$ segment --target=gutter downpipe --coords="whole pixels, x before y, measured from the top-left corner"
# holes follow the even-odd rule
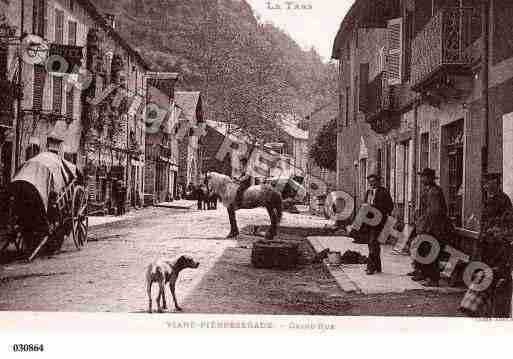
[[[15,138],[14,140],[15,144],[14,153],[15,157],[14,162],[14,172],[10,174],[14,177],[14,173],[17,172],[19,166],[21,149],[20,128],[20,124],[22,116],[22,101],[20,96],[18,96],[17,101],[17,107],[15,123]],[[20,41],[22,41],[24,36],[25,4],[25,0],[21,0],[21,11],[20,34]],[[19,75],[17,80],[17,84],[19,88],[21,88],[23,73],[23,61],[20,55],[18,58],[18,63]]]
[[[481,150],[481,180],[488,171],[489,139],[489,118],[490,114],[489,107],[489,64],[490,50],[489,27],[489,19],[490,5],[489,0],[482,0],[481,7],[482,37],[481,48],[482,64],[480,72],[482,92],[481,91],[482,103],[483,126],[484,138],[484,143]],[[478,241],[474,241],[473,248],[473,256],[476,261],[480,258],[479,254]],[[486,199],[484,191],[482,191],[481,200],[482,205]],[[480,227],[483,222],[483,213],[481,210],[480,217]]]
[[[482,175],[485,175],[488,171],[489,140],[489,118],[490,114],[489,107],[489,58],[490,54],[489,33],[489,13],[490,7],[489,0],[483,0],[481,8],[482,18],[482,62],[481,71],[482,101],[483,99],[482,107],[484,130],[484,144],[482,148]]]

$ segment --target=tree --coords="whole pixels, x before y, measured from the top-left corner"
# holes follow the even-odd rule
[[[333,171],[336,171],[337,145],[337,119],[335,118],[323,126],[310,150],[310,156],[319,167]]]

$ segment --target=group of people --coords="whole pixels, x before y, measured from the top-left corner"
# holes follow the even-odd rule
[[[218,199],[216,195],[209,190],[205,184],[201,184],[195,185],[190,183],[184,188],[183,184],[178,186],[178,199],[182,198],[196,200],[197,202],[197,208],[200,210],[213,210],[217,209],[217,205]]]
[[[480,234],[471,260],[483,262],[493,270],[493,281],[485,290],[477,289],[478,282],[484,279],[484,271],[477,271],[472,278],[475,285],[470,285],[460,305],[460,310],[468,316],[510,317],[511,313],[513,254],[513,207],[510,199],[500,188],[500,174],[491,173],[484,176],[483,180],[484,200],[482,208],[482,220]],[[426,264],[413,260],[412,264],[413,270],[408,274],[412,280],[418,282],[427,287],[439,287],[440,275],[440,261],[444,246],[450,243],[455,231],[449,217],[443,190],[436,183],[436,175],[434,169],[426,168],[419,173],[421,185],[419,208],[415,215],[415,225],[409,245],[410,249],[418,235],[425,234],[435,238],[438,242],[441,249],[438,256],[430,263]],[[378,226],[366,226],[366,231],[369,253],[366,269],[368,275],[382,272],[382,267],[378,237],[394,207],[390,192],[381,185],[379,174],[372,174],[367,177],[369,189],[366,193],[365,202],[380,211],[384,218]],[[419,257],[425,257],[431,252],[431,244],[423,241],[416,250]]]

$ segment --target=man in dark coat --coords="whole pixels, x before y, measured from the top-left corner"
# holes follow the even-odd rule
[[[509,318],[511,314],[511,305],[513,286],[513,279],[511,275],[513,265],[512,261],[513,257],[513,207],[510,199],[500,188],[499,182],[500,174],[496,173],[491,173],[484,176],[484,188],[486,195],[482,211],[482,222],[477,251],[475,260],[480,260],[493,269],[493,281],[490,286],[483,291],[476,291],[470,286],[461,303],[460,310],[470,316],[500,317]]]
[[[505,213],[513,208],[511,200],[500,188],[499,184],[500,174],[496,173],[488,173],[484,178],[483,186],[486,193],[486,196],[483,208],[482,221],[481,225],[482,229],[481,233],[486,233],[491,228],[499,224],[498,222]]]
[[[414,266],[416,269],[413,273],[413,281],[426,281],[421,285],[430,287],[439,285],[440,273],[439,262],[441,253],[447,240],[450,226],[447,214],[447,207],[443,191],[435,182],[436,177],[434,169],[426,168],[420,173],[422,188],[419,206],[419,212],[416,221],[416,231],[417,235],[426,234],[435,238],[440,246],[440,253],[432,263],[423,264],[414,260]],[[418,255],[422,257],[427,256],[430,252],[431,248],[431,244],[427,242],[423,242],[418,249]]]
[[[380,244],[378,240],[379,235],[385,224],[388,217],[391,213],[393,209],[393,202],[388,189],[380,185],[380,176],[376,174],[370,174],[367,178],[370,188],[366,193],[365,200],[366,203],[376,208],[382,215],[381,223],[377,226],[369,226],[368,231],[368,245],[369,253],[366,271],[367,275],[372,275],[377,272],[378,273],[382,273],[382,267],[380,255]]]

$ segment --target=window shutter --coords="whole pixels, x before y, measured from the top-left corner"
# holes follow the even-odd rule
[[[385,47],[381,47],[379,50],[378,54],[377,63],[377,69],[378,75],[386,70],[386,49]]]
[[[74,112],[74,89],[72,88],[66,92],[66,113],[68,117],[73,118]]]
[[[369,80],[369,65],[370,64],[366,63],[364,64],[360,64],[360,78],[359,101],[359,110],[365,113],[367,112],[367,100],[368,96],[367,91]]]
[[[52,108],[54,113],[61,114],[62,112],[62,102],[63,84],[63,80],[61,77],[53,76],[53,104]]]
[[[44,66],[39,65],[35,65],[34,68],[33,96],[33,110],[38,111],[42,111],[43,105],[43,95],[46,77],[46,72]]]
[[[403,43],[402,39],[403,37],[403,33],[402,18],[394,19],[388,22],[388,45],[387,68],[387,72],[389,84],[393,85],[396,84],[400,84],[402,81],[402,61]]]
[[[56,9],[55,12],[55,42],[58,44],[63,44],[64,28],[64,13],[62,10]]]

